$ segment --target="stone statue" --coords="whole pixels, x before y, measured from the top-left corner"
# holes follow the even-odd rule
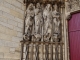
[[[52,12],[53,20],[53,28],[52,26],[53,31],[53,35],[57,37],[57,39],[60,34],[60,18],[59,20],[60,15],[58,11],[57,13],[57,5],[55,3],[54,7],[54,11]]]
[[[33,4],[31,3],[30,3],[26,11],[27,15],[26,14],[25,26],[25,35],[30,36],[32,31],[31,32],[33,24],[34,20],[34,8],[35,8]]]
[[[52,27],[51,27],[52,15],[52,8],[50,4],[47,4],[47,5],[44,10],[43,12],[44,24],[44,40],[48,41],[51,36],[51,31]]]
[[[42,21],[42,14],[41,7],[39,3],[37,3],[35,11],[35,34],[39,34],[40,33],[39,31],[40,29],[39,30],[40,26],[40,22]]]
[[[42,12],[40,3],[38,3],[36,4],[35,13],[35,37],[38,38],[36,39],[41,38],[41,27],[42,23],[41,25],[42,21]]]
[[[34,18],[33,20],[32,18],[34,17],[34,5],[31,3],[28,7],[26,11],[27,12],[26,21],[26,26],[25,33],[27,33],[29,28],[33,23]]]

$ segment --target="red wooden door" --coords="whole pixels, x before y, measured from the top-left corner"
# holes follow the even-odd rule
[[[69,36],[70,50],[70,60],[80,60],[80,13],[79,13],[72,15],[71,21],[70,19],[69,21]]]

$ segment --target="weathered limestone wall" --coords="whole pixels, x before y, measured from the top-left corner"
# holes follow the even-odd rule
[[[20,60],[20,49],[21,51],[20,47],[21,49],[20,44],[20,40],[22,40],[23,27],[24,15],[25,6],[23,4],[23,0],[0,0],[0,60]]]

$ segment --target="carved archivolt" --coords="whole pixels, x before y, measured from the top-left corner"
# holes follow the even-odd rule
[[[70,0],[66,2],[66,7],[65,5],[66,9],[66,12],[71,12],[75,11],[80,10],[80,1],[78,0]]]
[[[65,2],[65,8],[66,12],[65,10],[66,14],[65,12],[66,16],[66,18],[68,21],[71,17],[71,13],[72,13],[76,12],[80,10],[80,1],[78,0],[67,0],[69,1]]]
[[[42,41],[42,36],[45,42],[46,41],[51,41],[51,39],[54,39],[55,41],[55,37],[57,42],[59,38],[60,39],[59,35],[60,37],[60,13],[56,10],[58,10],[57,4],[53,5],[49,4],[46,4],[46,6],[41,5],[43,4],[38,3],[35,5],[31,3],[30,3],[27,8],[26,12],[27,14],[26,13],[25,26],[25,30],[24,39],[26,40],[30,40],[31,37],[33,37],[33,40],[40,41]]]

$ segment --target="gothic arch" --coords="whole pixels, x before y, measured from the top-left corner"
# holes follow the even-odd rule
[[[78,13],[80,13],[80,10],[78,10],[76,11],[70,12],[70,13],[67,17],[66,19],[69,20],[73,17],[71,16]]]

